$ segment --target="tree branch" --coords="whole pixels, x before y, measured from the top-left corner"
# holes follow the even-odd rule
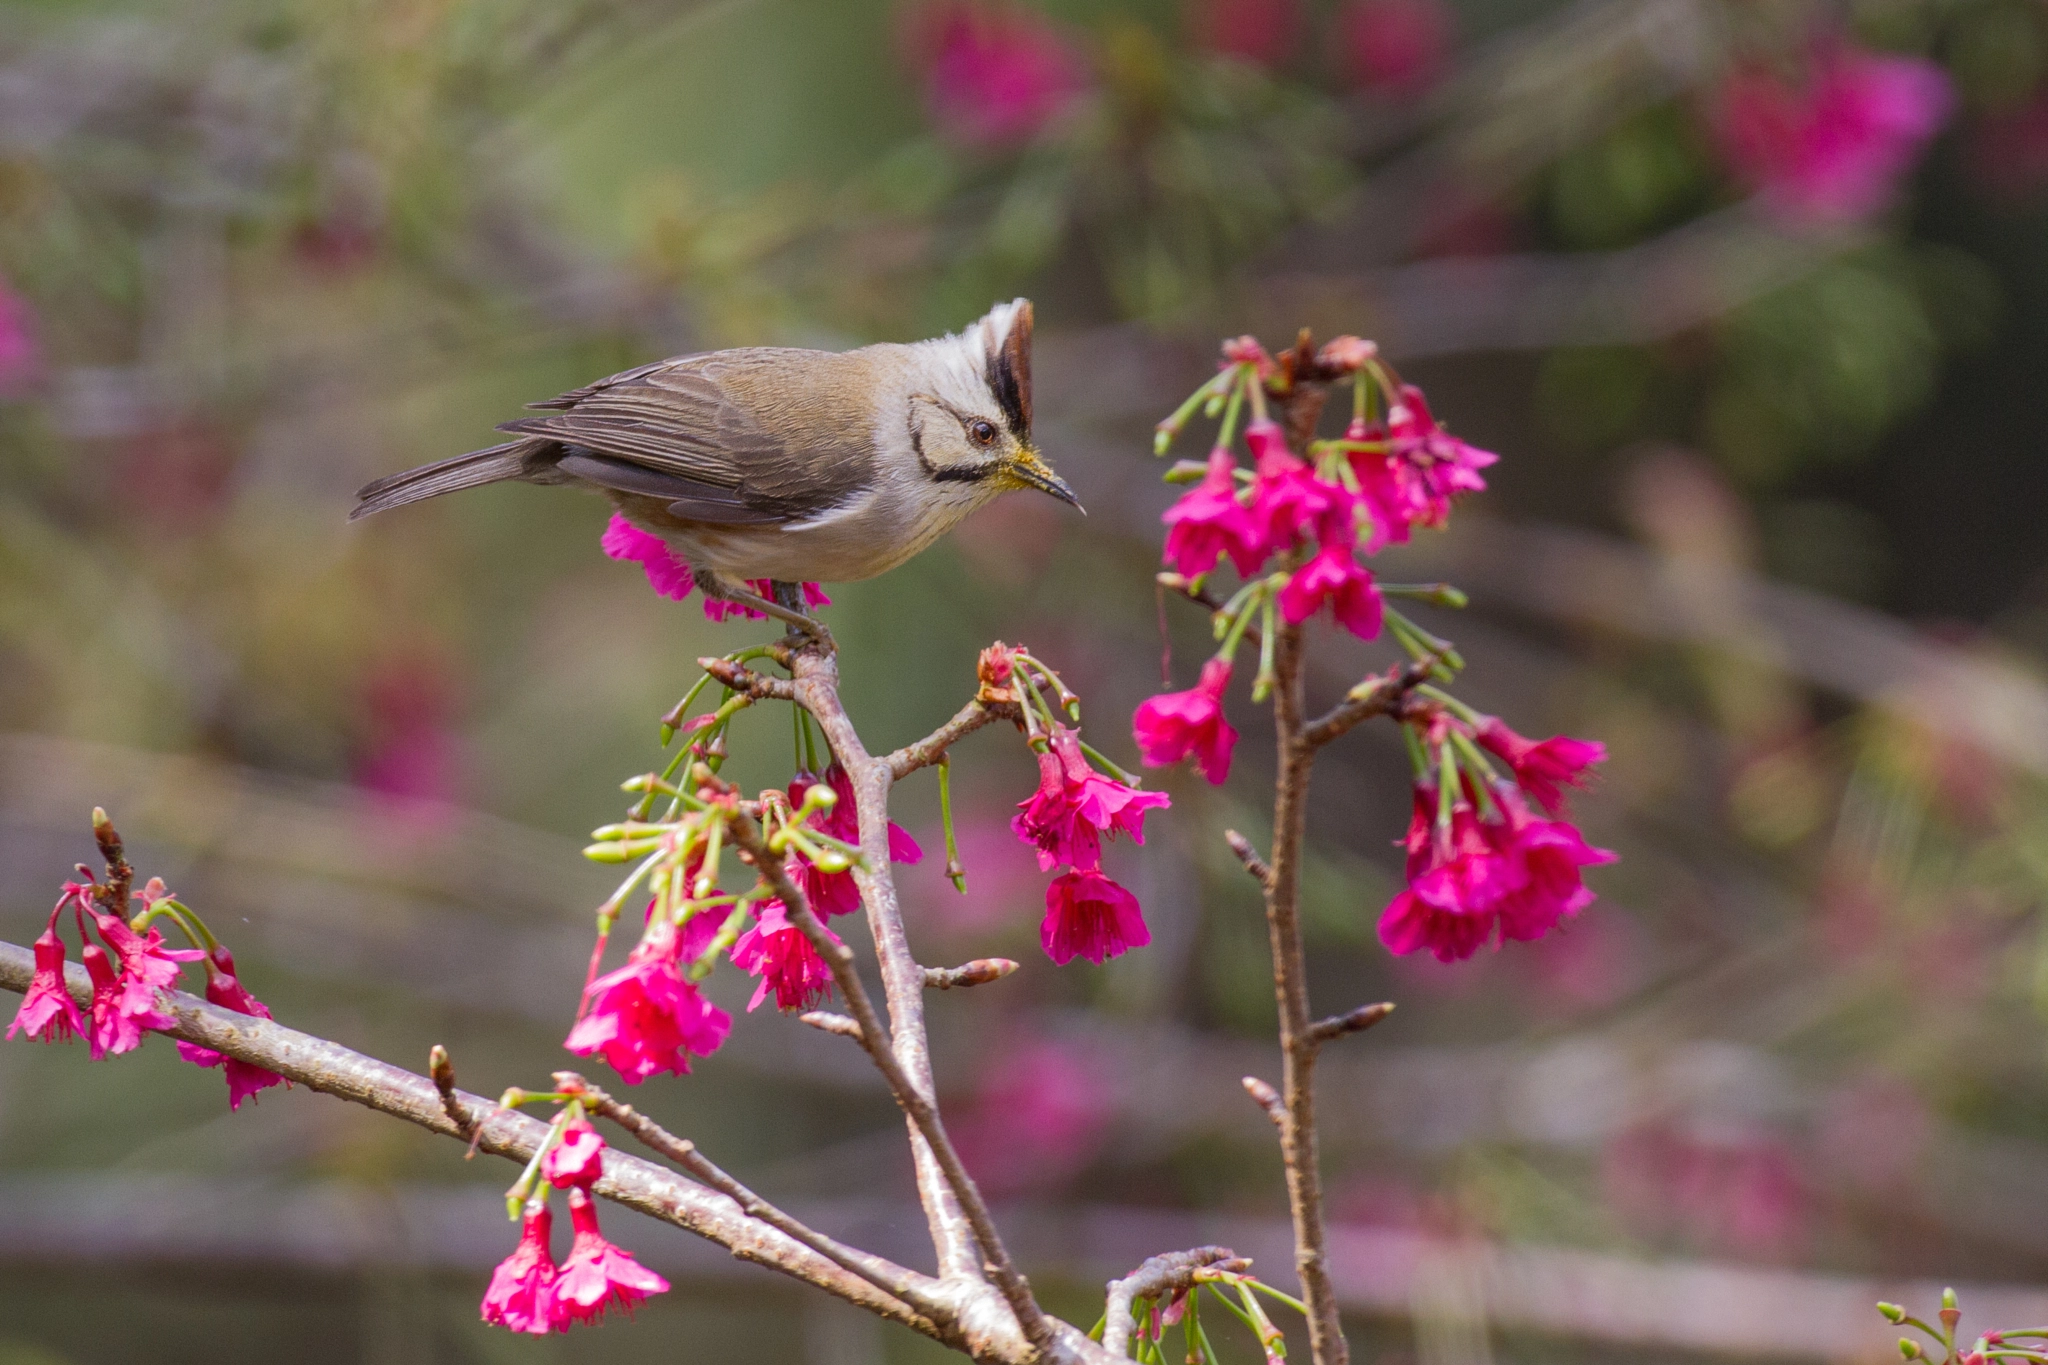
[[[953,717],[931,734],[891,753],[880,761],[886,765],[891,782],[897,781],[922,768],[936,763],[954,742],[996,720],[1022,721],[1022,709],[1014,702],[987,702],[977,699],[968,703]]]
[[[434,1081],[272,1021],[224,1010],[183,992],[164,991],[160,998],[176,1023],[163,1032],[279,1074],[296,1083],[414,1123],[433,1132],[464,1141],[470,1136],[450,1111]],[[731,1197],[702,1188],[661,1167],[623,1153],[611,1153],[595,1189],[596,1194],[726,1247],[735,1257],[769,1267],[942,1342],[966,1349],[959,1333],[768,1224],[745,1213]],[[522,1163],[529,1161],[548,1131],[545,1123],[451,1088],[455,1103],[475,1119],[478,1149]],[[0,942],[0,987],[25,993],[34,978],[34,960],[28,948]],[[876,1259],[917,1298],[945,1302],[936,1280]],[[90,983],[82,967],[71,965],[66,978],[72,994],[82,1004],[90,1002]]]
[[[759,823],[741,813],[729,820],[734,839],[784,905],[789,920],[804,933],[831,971],[857,1031],[852,1036],[867,1051],[938,1167],[939,1173],[978,1242],[991,1279],[1007,1301],[1027,1339],[1040,1350],[1053,1344],[1054,1328],[1035,1302],[1027,1282],[1011,1261],[981,1195],[951,1143],[929,1089],[920,1090],[905,1069],[896,1042],[878,1014],[858,974],[851,949],[825,929],[788,873],[782,857],[768,848]],[[927,1045],[920,1028],[917,1053],[928,1058]],[[923,969],[913,963],[920,993],[924,986]],[[869,769],[880,765],[867,759]]]
[[[1113,1357],[1129,1358],[1131,1337],[1135,1334],[1134,1302],[1143,1299],[1155,1299],[1192,1288],[1196,1271],[1210,1268],[1239,1273],[1248,1269],[1251,1263],[1226,1247],[1212,1245],[1150,1257],[1127,1276],[1107,1283],[1103,1346]]]
[[[555,1073],[565,1089],[581,1090],[591,1103],[594,1112],[614,1121],[650,1149],[673,1161],[700,1182],[731,1198],[745,1214],[768,1224],[887,1294],[910,1302],[918,1297],[917,1279],[923,1279],[883,1258],[848,1247],[811,1228],[758,1195],[704,1156],[694,1143],[669,1133],[653,1120],[584,1081],[580,1074]]]
[[[1321,747],[1376,715],[1400,715],[1414,689],[1429,679],[1435,663],[1433,659],[1409,663],[1389,670],[1387,674],[1369,678],[1328,713],[1302,727],[1300,737],[1303,744],[1312,749]]]

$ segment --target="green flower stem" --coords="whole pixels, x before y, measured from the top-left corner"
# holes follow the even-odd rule
[[[1416,691],[1442,703],[1457,716],[1468,723],[1476,726],[1482,724],[1485,719],[1483,715],[1445,690],[1432,684],[1425,683],[1417,686]]]
[[[1107,1316],[1106,1311],[1087,1334],[1090,1339],[1099,1343],[1102,1339],[1103,1334],[1106,1330]]]
[[[1085,740],[1077,737],[1077,743],[1083,754],[1121,783],[1127,786],[1137,787],[1142,786],[1143,778],[1126,770],[1095,748]]]
[[[1241,1321],[1246,1328],[1257,1334],[1259,1329],[1256,1321],[1228,1296],[1224,1292],[1219,1282],[1213,1281],[1204,1281],[1215,1299]]]
[[[1268,416],[1263,382],[1258,375],[1256,365],[1246,365],[1244,383],[1251,400],[1254,420],[1260,422],[1266,421]]]
[[[711,821],[705,844],[705,856],[695,885],[689,889],[693,898],[708,897],[717,884],[725,826],[724,820]],[[687,853],[678,860],[679,868],[687,863]]]
[[[1220,384],[1229,370],[1219,372],[1200,386],[1168,417],[1155,425],[1154,456],[1163,456],[1169,449],[1173,441],[1197,409],[1218,390]]]
[[[1027,693],[1037,712],[1045,720],[1046,734],[1050,735],[1052,726],[1058,722],[1054,712],[1046,702],[1037,684],[1032,678],[1028,669],[1014,667],[1012,676],[1023,682]]]
[[[1437,829],[1447,834],[1451,826],[1457,782],[1457,769],[1450,746],[1440,744],[1438,762],[1438,808],[1436,818]]]
[[[1426,780],[1431,766],[1424,746],[1414,726],[1404,723],[1399,726],[1411,761],[1415,778],[1419,781]]]
[[[675,707],[663,719],[661,726],[661,742],[664,749],[672,740],[675,732],[688,717],[688,713],[700,693],[713,680],[708,672],[701,675]]]
[[[1217,446],[1228,448],[1232,445],[1245,388],[1243,375],[1244,367],[1240,365],[1222,372],[1232,376],[1232,383],[1216,441]]]
[[[1353,417],[1355,421],[1369,421],[1369,399],[1370,387],[1366,369],[1362,367],[1354,373],[1353,386]]]
[[[690,964],[686,974],[691,982],[701,981],[710,974],[719,958],[727,953],[745,930],[751,917],[750,904],[738,897],[734,897],[734,907],[702,953]],[[706,903],[700,913],[708,912],[725,901],[723,897],[718,900]]]
[[[569,1114],[578,1111],[578,1107],[573,1101],[561,1109],[536,1147],[534,1153],[519,1177],[506,1193],[508,1216],[512,1222],[519,1221],[523,1207],[531,1195],[542,1161],[551,1148],[558,1143]],[[522,1102],[544,1098],[536,1095],[523,1096]],[[541,1197],[545,1201],[546,1195],[544,1190]]]
[[[1263,594],[1267,593],[1269,580],[1261,579],[1246,587],[1233,600],[1234,604],[1241,598],[1245,598],[1242,608],[1230,622],[1216,656],[1228,662],[1232,662],[1238,647]],[[1265,637],[1271,639],[1271,631]]]
[[[939,795],[947,859],[946,874],[957,893],[965,895],[965,875],[959,861],[956,832],[950,796],[950,752],[940,754],[935,766],[938,771]]]
[[[1306,1316],[1308,1310],[1304,1302],[1257,1278],[1246,1276],[1242,1281],[1253,1289],[1285,1304],[1296,1311]]]
[[[1461,609],[1469,605],[1469,597],[1461,590],[1447,583],[1423,584],[1398,584],[1378,583],[1377,587],[1382,597],[1398,597],[1420,600],[1432,605],[1453,609]]]

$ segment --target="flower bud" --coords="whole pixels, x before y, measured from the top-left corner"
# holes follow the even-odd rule
[[[1903,1359],[1910,1361],[1918,1359],[1922,1353],[1918,1344],[1913,1339],[1901,1337],[1898,1342]]]
[[[1878,1310],[1890,1323],[1897,1324],[1903,1321],[1906,1315],[1905,1309],[1899,1305],[1888,1302],[1880,1302],[1876,1305]]]

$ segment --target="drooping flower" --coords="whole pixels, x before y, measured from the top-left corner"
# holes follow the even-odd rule
[[[598,1321],[613,1306],[630,1312],[651,1295],[666,1292],[670,1286],[664,1278],[639,1264],[631,1254],[609,1242],[600,1231],[594,1200],[581,1188],[570,1188],[568,1198],[574,1239],[570,1253],[561,1264],[553,1284],[553,1317],[555,1327]]]
[[[142,1030],[135,1020],[120,1009],[121,990],[117,972],[108,953],[96,943],[87,942],[82,952],[82,959],[94,988],[89,1011],[88,1039],[92,1061],[134,1050],[140,1045]]]
[[[602,1154],[608,1144],[578,1108],[565,1123],[560,1137],[542,1159],[541,1175],[557,1188],[581,1187],[587,1189],[603,1174]]]
[[[1715,128],[1726,160],[1782,217],[1805,222],[1843,222],[1865,217],[1886,205],[1916,156],[1946,120],[1953,104],[1951,84],[1939,65],[1919,58],[1878,55],[1838,41],[1817,46],[1803,88],[1793,88],[1773,73],[1757,68],[1737,68],[1725,79],[1719,97]]]
[[[1360,639],[1376,639],[1382,624],[1382,600],[1371,573],[1357,563],[1348,544],[1325,544],[1309,562],[1293,572],[1278,595],[1279,610],[1290,625],[1301,625],[1327,605],[1336,621]]]
[[[621,513],[614,511],[600,541],[606,555],[615,560],[640,563],[651,587],[660,595],[671,600],[683,601],[695,587],[692,569],[659,537],[631,524]]]
[[[240,1102],[264,1089],[287,1083],[284,1077],[267,1069],[179,1039],[176,1049],[183,1060],[204,1068],[221,1067],[229,1090],[231,1111],[238,1110]],[[264,1019],[272,1018],[271,1011],[244,988],[239,980],[231,952],[223,945],[214,948],[206,959],[208,966],[205,994],[208,1001],[218,1007]]]
[[[767,620],[765,613],[741,603],[707,597],[702,606],[705,616],[713,622],[721,622],[736,616],[757,620]],[[831,599],[817,582],[805,582],[799,585],[806,608],[814,608],[831,604]],[[747,580],[747,586],[759,596],[772,599],[774,593],[774,582],[764,579]]]
[[[1054,722],[1048,752],[1038,755],[1042,781],[1037,791],[1020,804],[1020,814],[1012,819],[1012,831],[1037,849],[1041,871],[1066,863],[1081,869],[1099,866],[1100,835],[1128,834],[1135,843],[1142,844],[1144,811],[1171,805],[1167,794],[1135,789],[1097,772],[1082,752],[1076,732]]]
[[[835,759],[821,777],[800,771],[793,777],[787,789],[791,804],[800,806],[809,787],[823,782],[839,798],[833,808],[814,817],[816,827],[834,839],[858,847],[860,841],[858,811],[850,775]],[[792,878],[803,889],[813,911],[823,920],[860,909],[861,903],[857,884],[852,871],[828,872],[815,867],[802,854],[792,851],[787,862]],[[923,858],[921,847],[909,833],[893,822],[888,825],[890,860],[895,863],[914,864]]]
[[[624,967],[597,979],[586,991],[586,1008],[563,1044],[572,1053],[587,1056],[600,1053],[628,1084],[638,1084],[655,1073],[688,1074],[690,1056],[707,1056],[721,1046],[730,1029],[730,1015],[704,999],[694,984],[684,977],[680,964],[681,938],[675,930],[658,926],[632,950]]]
[[[1086,66],[1051,25],[1026,9],[971,0],[941,0],[919,15],[918,26],[929,116],[943,135],[968,147],[1004,147],[1030,140],[1069,106],[1087,87]]]
[[[1611,852],[1590,847],[1569,823],[1531,819],[1518,794],[1505,786],[1492,789],[1493,818],[1483,819],[1463,797],[1456,802],[1448,829],[1436,825],[1437,790],[1418,784],[1413,819],[1404,842],[1408,853],[1408,888],[1397,895],[1384,912],[1378,928],[1384,945],[1399,956],[1427,948],[1441,961],[1463,960],[1491,940],[1535,940],[1591,902],[1594,895],[1582,885],[1580,868],[1615,860]]]
[[[47,1042],[67,1041],[87,1029],[86,1021],[67,988],[65,977],[66,949],[55,928],[57,916],[61,914],[66,902],[60,902],[46,930],[33,943],[35,969],[31,985],[5,1035],[10,1040],[18,1033]]]
[[[152,926],[146,936],[135,932],[120,916],[94,910],[92,916],[101,938],[113,953],[119,972],[119,996],[116,1007],[142,1029],[162,1029],[172,1026],[173,1019],[158,1008],[157,991],[175,986],[183,963],[204,959],[204,952],[196,949],[171,950],[164,947],[163,934]]]
[[[527,1334],[546,1335],[555,1329],[554,1289],[558,1273],[550,1247],[552,1214],[543,1200],[529,1200],[523,1212],[521,1239],[512,1253],[496,1267],[481,1303],[482,1321]]]
[[[1352,80],[1361,87],[1388,96],[1411,96],[1432,86],[1444,69],[1452,38],[1452,18],[1442,0],[1353,0],[1340,15],[1341,40]]]
[[[830,969],[803,931],[788,922],[787,909],[780,900],[768,900],[757,906],[757,924],[742,934],[734,944],[730,955],[735,966],[760,980],[747,1009],[752,1013],[773,991],[779,1010],[788,1011],[810,1008],[829,997],[834,986]],[[827,927],[826,932],[836,944],[838,937]]]
[[[1266,557],[1264,539],[1252,511],[1237,500],[1236,460],[1227,448],[1219,447],[1210,453],[1208,473],[1161,516],[1168,529],[1163,560],[1184,576],[1191,577],[1211,571],[1225,554],[1246,578],[1258,572]]]
[[[1072,870],[1053,880],[1046,892],[1047,912],[1041,926],[1041,947],[1054,962],[1063,966],[1078,955],[1098,964],[1151,940],[1136,897],[1095,868]]]
[[[1561,787],[1585,788],[1590,782],[1589,768],[1606,760],[1605,744],[1558,735],[1537,742],[1520,735],[1497,718],[1489,717],[1476,730],[1477,743],[1509,764],[1517,784],[1544,809],[1553,814],[1564,814],[1566,804]]]
[[[1195,689],[1155,696],[1140,704],[1133,717],[1134,736],[1144,761],[1148,766],[1166,766],[1193,755],[1197,767],[1212,784],[1221,785],[1227,778],[1237,734],[1223,714],[1221,702],[1232,673],[1230,661],[1217,658],[1206,662]]]
[[[1388,412],[1387,439],[1396,481],[1408,524],[1430,528],[1441,527],[1447,519],[1454,499],[1464,493],[1481,491],[1487,486],[1477,471],[1498,462],[1498,455],[1471,446],[1437,425],[1421,389],[1404,383],[1398,400]],[[1405,541],[1406,535],[1394,536],[1390,527],[1389,537]]]
[[[1250,514],[1256,528],[1259,563],[1269,554],[1291,550],[1314,527],[1346,520],[1352,499],[1347,489],[1317,479],[1307,464],[1288,450],[1283,429],[1274,421],[1255,421],[1248,426],[1245,440],[1257,459]]]

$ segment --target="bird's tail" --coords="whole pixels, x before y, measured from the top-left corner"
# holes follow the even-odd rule
[[[521,477],[529,472],[527,458],[538,444],[529,439],[506,443],[380,478],[362,487],[357,494],[359,501],[350,514],[351,521],[379,512],[455,491]]]

